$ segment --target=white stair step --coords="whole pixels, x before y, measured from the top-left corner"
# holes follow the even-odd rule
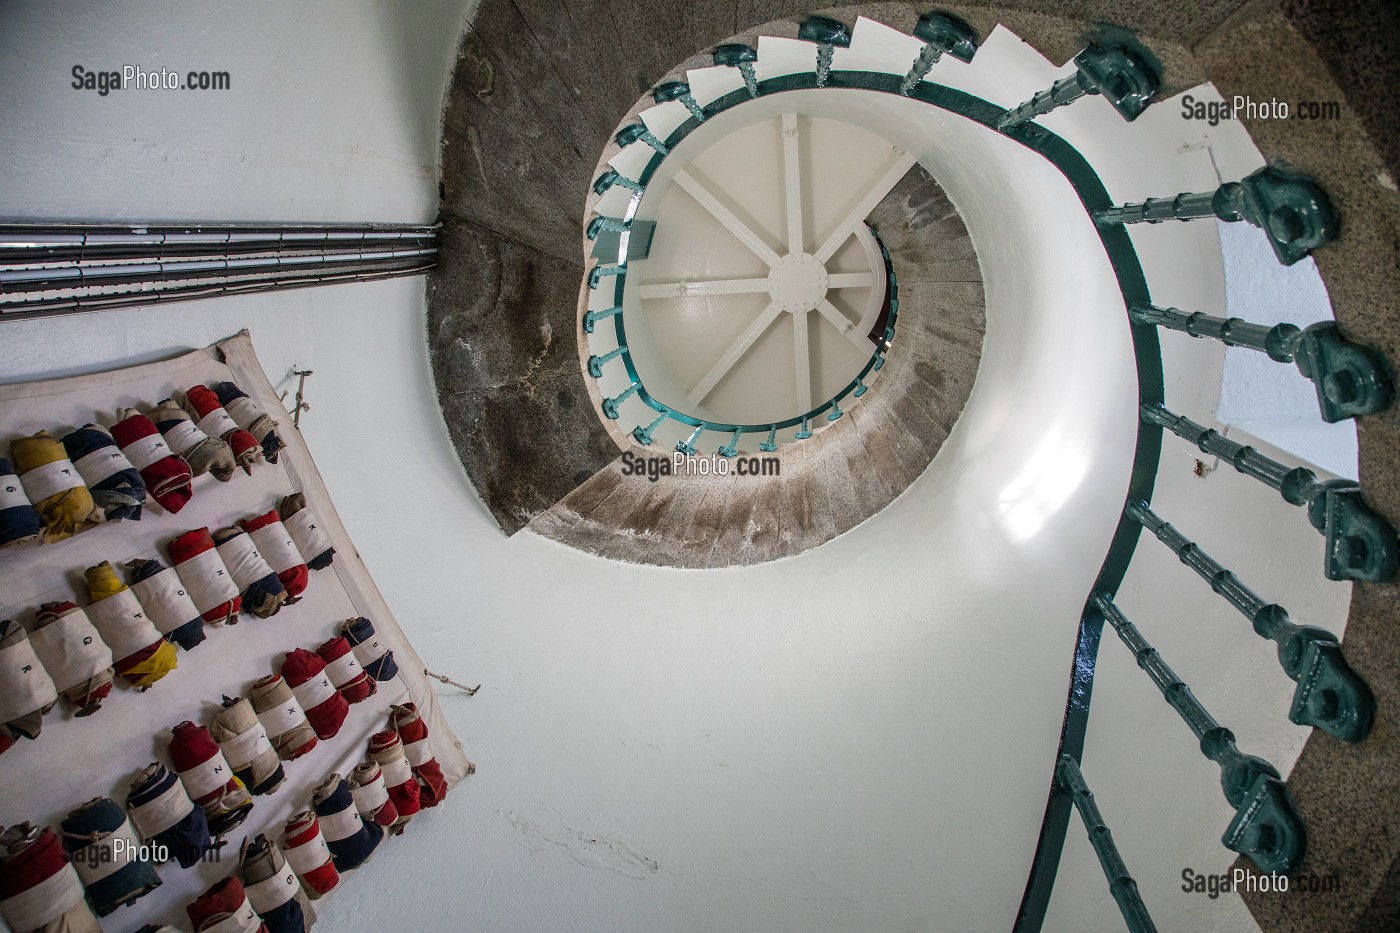
[[[929,80],[961,90],[1003,107],[1013,107],[1030,98],[1035,92],[1050,87],[1056,79],[1074,72],[1072,64],[1067,67],[1056,66],[1005,27],[998,25],[983,41],[971,63],[964,63],[945,55],[930,73]]]
[[[600,283],[598,288],[589,290],[588,310],[601,311],[613,306],[613,293],[611,276]],[[611,319],[601,322],[595,326],[595,332],[606,329],[610,330],[609,323]]]
[[[595,212],[601,216],[619,219],[623,218],[628,208],[633,191],[620,185],[615,185],[600,197],[594,208]]]
[[[680,101],[668,101],[639,112],[640,119],[655,136],[663,141],[682,124],[693,116],[690,112]]]
[[[877,21],[862,16],[857,18],[852,33],[852,42],[842,58],[842,69],[894,74],[902,77],[907,74],[924,47],[923,41]]]
[[[609,164],[619,172],[623,177],[635,179],[639,177],[651,158],[657,151],[640,140],[622,148],[619,152],[609,159]]]
[[[804,40],[761,36],[758,45],[758,60],[755,64],[757,78],[761,81],[771,78],[796,73],[811,73],[816,72],[818,45]],[[850,48],[834,47],[832,70],[867,70],[852,62],[858,61],[859,56],[853,56]]]
[[[759,81],[796,73],[810,73],[816,70],[817,47],[812,43],[795,39],[761,36],[758,42],[758,60],[755,64],[756,75]]]
[[[692,95],[699,105],[704,107],[725,95],[744,88],[745,84],[742,74],[738,68],[729,66],[711,66],[687,71],[687,81],[691,88]]]

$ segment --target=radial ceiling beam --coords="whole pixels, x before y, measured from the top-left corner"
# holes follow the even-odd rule
[[[915,163],[916,159],[908,154],[900,152],[893,163],[875,182],[871,187],[838,224],[814,254],[819,261],[826,262],[888,194]]]
[[[803,413],[813,408],[812,398],[809,326],[808,326],[809,312],[805,311],[791,314],[794,328],[794,357],[795,391],[798,410]]]
[[[823,299],[816,309],[822,316],[826,320],[845,337],[864,353],[868,354],[871,349],[871,344],[867,337],[856,329],[856,324],[839,311],[829,300]]]
[[[699,281],[684,281],[664,283],[650,283],[639,286],[638,294],[641,299],[679,298],[718,295],[764,293],[768,291],[768,280],[764,278]]]
[[[693,198],[730,232],[769,266],[775,266],[779,261],[780,257],[761,237],[739,218],[702,184],[687,172],[683,170],[676,174],[674,182]]]
[[[781,130],[784,165],[784,179],[787,237],[787,246],[789,254],[803,252],[804,246],[803,236],[802,193],[800,158],[800,139],[797,113],[783,113],[781,120]]]

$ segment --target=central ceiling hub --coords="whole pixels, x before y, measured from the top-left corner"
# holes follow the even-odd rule
[[[817,308],[827,294],[829,284],[827,271],[823,263],[810,253],[796,252],[783,257],[772,267],[767,279],[767,286],[770,297],[784,311],[795,313],[806,312]]]

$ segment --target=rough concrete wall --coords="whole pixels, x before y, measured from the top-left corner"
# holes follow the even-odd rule
[[[477,491],[506,533],[514,533],[617,455],[617,448],[601,428],[581,376],[572,333],[576,327],[573,306],[558,300],[560,295],[577,293],[580,267],[467,220],[448,216],[441,232],[440,263],[427,281],[427,331],[436,389],[450,438]]]

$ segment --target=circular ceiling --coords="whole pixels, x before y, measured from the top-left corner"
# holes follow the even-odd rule
[[[699,127],[670,152],[641,199],[634,220],[657,223],[647,258],[631,261],[623,298],[630,357],[639,377],[656,400],[697,419],[721,423],[760,424],[796,418],[836,396],[858,376],[874,354],[885,327],[886,265],[865,218],[912,166],[913,160],[871,131],[837,120],[803,113],[747,114],[742,106]]]

